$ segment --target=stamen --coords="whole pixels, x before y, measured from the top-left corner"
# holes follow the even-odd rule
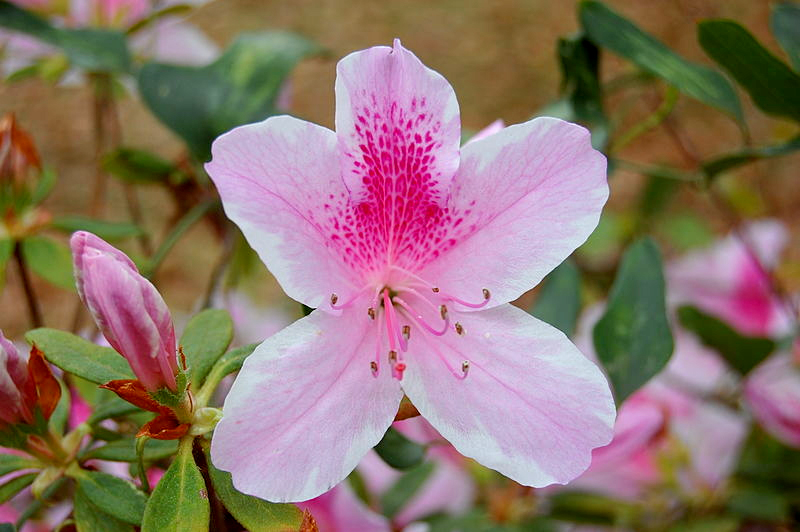
[[[406,340],[406,341],[410,340],[410,335],[411,329],[409,325],[404,325],[402,329],[402,332],[403,336]]]
[[[464,329],[462,325],[458,322],[456,322],[454,326],[455,330],[457,334],[463,336],[464,334]]]
[[[464,377],[466,377],[468,373],[470,367],[470,363],[467,359],[462,362],[462,372]]]
[[[442,304],[443,312],[440,307],[440,314],[445,322],[442,330],[435,329],[425,321],[424,317],[413,309],[408,303],[398,296],[394,296],[393,301],[399,305],[421,326],[429,332],[437,336],[441,336],[445,334],[449,327],[449,317],[447,313],[446,307]]]
[[[371,371],[374,377],[377,377],[379,369],[378,364],[375,360],[371,361],[370,360],[370,365]]]
[[[388,352],[388,359],[391,364],[395,364],[397,362],[398,354],[396,351],[392,350]]]
[[[367,313],[371,320],[375,320],[376,318],[376,311],[374,307],[369,307]]]
[[[434,352],[451,373],[454,377],[460,380],[464,380],[467,376],[470,366],[469,361],[463,361],[461,367],[461,372],[458,371],[450,365],[446,359],[438,349],[434,348],[433,349]]]
[[[390,300],[388,289],[385,288],[383,292],[384,306],[384,311],[386,319],[387,330],[389,337],[389,345],[391,350],[396,350],[395,339],[400,345],[400,349],[403,351],[407,351],[408,347],[407,341],[404,337],[399,326],[395,310]]]
[[[440,308],[440,314],[443,320],[447,320],[448,316],[447,308],[445,305],[441,305]]]
[[[368,290],[370,289],[370,284],[366,285],[351,296],[351,298],[344,303],[338,305],[339,298],[338,294],[332,293],[330,297],[330,305],[332,309],[337,310],[341,310],[350,306],[358,299]]]
[[[469,308],[482,308],[487,304],[491,296],[490,291],[484,287],[482,291],[484,299],[481,303],[473,303],[465,301],[452,295],[440,292],[440,288],[425,280],[412,272],[398,266],[392,265],[391,268],[407,275],[423,286],[430,289],[435,293],[448,300],[450,300]]]

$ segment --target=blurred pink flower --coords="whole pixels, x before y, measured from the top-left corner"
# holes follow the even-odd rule
[[[176,392],[175,376],[178,372],[175,335],[169,309],[155,287],[148,280],[141,276],[133,262],[122,252],[91,233],[80,231],[73,234],[71,244],[77,288],[81,298],[88,308],[102,333],[114,349],[126,358],[136,376],[148,391],[154,391],[165,387]]]
[[[310,511],[316,520],[320,532],[391,532],[392,528],[389,519],[373,511],[357,497],[346,481],[336,486],[326,493],[308,501],[300,503],[297,506],[304,510]]]
[[[789,353],[777,353],[761,364],[748,375],[745,384],[745,397],[756,420],[772,435],[788,445],[800,448],[800,369]]]
[[[538,486],[567,482],[587,468],[592,448],[609,442],[615,411],[606,379],[561,332],[508,304],[539,281],[585,240],[595,227],[608,194],[604,157],[592,148],[585,128],[555,119],[541,118],[505,129],[461,148],[458,103],[448,82],[396,42],[393,48],[375,47],[349,55],[338,63],[336,86],[336,132],[292,117],[279,116],[235,129],[215,140],[207,169],[219,190],[225,209],[291,298],[318,309],[261,344],[246,362],[225,402],[225,415],[213,434],[212,457],[216,466],[231,472],[237,489],[274,501],[298,501],[316,497],[342,480],[387,431],[404,392],[424,416],[460,452],[524,484]]]

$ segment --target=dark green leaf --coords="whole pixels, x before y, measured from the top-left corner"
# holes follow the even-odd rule
[[[97,384],[104,384],[112,380],[121,379],[134,379],[134,375],[124,358],[111,348],[99,346],[67,332],[46,328],[40,328],[28,332],[25,336],[27,342],[36,345],[44,354],[47,360],[67,372],[81,377]]]
[[[37,461],[19,456],[10,454],[0,454],[0,477],[17,470],[33,468],[40,468],[41,466]]]
[[[665,287],[661,257],[656,245],[649,237],[634,243],[626,250],[610,293],[606,311],[595,326],[593,333],[594,345],[600,360],[606,369],[615,391],[618,405],[661,370],[667,364],[673,349],[673,340],[666,314]]]
[[[130,69],[131,61],[124,34],[118,31],[92,28],[76,29],[65,29],[53,27],[45,19],[7,2],[0,2],[0,26],[15,31],[25,33],[46,43],[60,48],[65,52],[75,66],[91,71],[126,72]]]
[[[555,518],[573,522],[611,525],[618,521],[618,518],[630,512],[634,505],[630,503],[601,494],[575,491],[564,491],[556,494],[550,499],[551,506],[550,515]]]
[[[123,181],[131,183],[164,183],[169,181],[173,175],[180,172],[173,164],[152,153],[142,150],[127,148],[119,148],[107,154],[102,161],[104,169]]]
[[[692,63],[682,58],[655,38],[610,9],[600,2],[592,0],[586,0],[580,3],[579,17],[584,30],[590,39],[600,46],[607,48],[632,62],[644,70],[663,79],[684,93],[700,101],[729,113],[739,121],[743,119],[739,100],[731,84],[718,72],[699,64]]]
[[[16,530],[15,526],[11,523],[0,523],[0,532],[16,532]]]
[[[728,511],[741,517],[763,521],[776,522],[785,521],[789,514],[789,504],[785,496],[773,489],[761,487],[747,487],[735,489],[730,495],[727,504]]]
[[[795,70],[800,70],[800,6],[794,3],[788,2],[773,5],[770,21],[773,34],[788,56]]]
[[[408,469],[419,464],[423,461],[426,451],[424,446],[410,440],[394,428],[390,427],[381,440],[374,448],[378,455],[390,466],[397,469]]]
[[[49,424],[56,434],[65,434],[72,403],[70,390],[63,381],[59,381],[61,389],[61,395],[56,407],[49,420]]]
[[[20,491],[30,485],[38,475],[38,473],[30,473],[28,474],[20,475],[0,485],[0,504],[3,504]]]
[[[685,328],[695,333],[704,344],[720,353],[733,368],[742,374],[746,374],[773,352],[776,346],[774,341],[768,338],[751,337],[743,335],[719,319],[691,306],[682,306],[677,311],[678,319]]]
[[[93,449],[83,456],[84,459],[92,458],[111,461],[134,462],[138,461],[136,446],[136,438],[123,438]],[[177,440],[164,440],[148,439],[144,447],[143,457],[145,461],[154,461],[166,458],[176,453],[177,449]]]
[[[75,522],[78,532],[133,532],[135,528],[131,525],[123,522],[103,512],[89,500],[89,498],[80,490],[76,490],[74,497],[74,516]]]
[[[765,158],[787,155],[797,150],[800,150],[800,135],[784,143],[766,146],[745,148],[737,152],[719,157],[703,164],[702,169],[707,179],[712,180],[718,175],[731,169],[752,162]]]
[[[679,523],[669,528],[669,532],[736,532],[740,530],[740,519],[732,516],[725,516],[703,517],[692,516],[685,521]]]
[[[181,440],[179,452],[175,459],[152,493],[146,507],[141,532],[205,532],[209,529],[210,509],[206,487],[201,473],[193,460],[191,439]]]
[[[757,429],[752,432],[744,445],[737,465],[736,478],[749,484],[773,486],[787,492],[800,490],[800,450],[791,448],[779,442],[763,431]]]
[[[241,35],[215,62],[201,68],[151,63],[146,63],[138,75],[139,88],[143,99],[153,113],[168,127],[184,139],[197,158],[203,161],[209,159],[211,143],[217,136],[239,125],[262,120],[279,112],[276,106],[276,98],[287,76],[301,59],[320,50],[313,43],[295,34],[278,32]]]
[[[134,224],[126,222],[114,222],[99,220],[81,216],[65,216],[54,219],[52,223],[53,227],[65,232],[70,233],[81,230],[87,231],[107,240],[116,240],[141,235],[143,231],[141,228]]]
[[[546,277],[531,310],[532,315],[559,329],[568,336],[572,336],[575,330],[581,301],[580,286],[580,272],[571,260],[567,259]]]
[[[416,494],[433,472],[435,468],[435,464],[429,461],[420,464],[408,471],[398,478],[394,484],[385,492],[381,498],[381,503],[382,513],[391,519],[396,515],[411,498]]]
[[[115,396],[113,396],[104,401],[95,408],[92,414],[87,421],[91,425],[96,424],[105,419],[122,417],[135,412],[140,412],[139,408]]]
[[[67,290],[75,290],[75,283],[73,275],[71,253],[68,247],[60,243],[45,237],[34,236],[21,241],[23,255],[29,268],[51,283]]]
[[[0,239],[0,292],[4,284],[5,274],[5,269],[8,262],[13,254],[14,246],[14,241],[8,238]]]
[[[800,76],[765,48],[743,27],[734,21],[726,20],[705,20],[698,25],[698,35],[700,44],[710,57],[730,73],[733,78],[747,91],[757,106],[766,113],[790,118],[800,122]]]
[[[146,496],[131,483],[118,477],[98,471],[81,471],[81,475],[76,478],[79,491],[89,500],[102,511],[120,520],[137,526],[141,524],[145,509]]]
[[[199,388],[208,373],[215,363],[225,352],[233,337],[233,323],[227,311],[219,309],[207,309],[192,317],[188,323],[180,339],[180,345],[187,359],[190,375],[190,381],[195,388]]]
[[[222,471],[214,467],[207,449],[206,455],[210,477],[217,495],[225,507],[236,519],[242,525],[250,532],[282,532],[288,530],[298,530],[302,522],[303,514],[295,505],[272,503],[240,492],[233,487],[230,473]]]

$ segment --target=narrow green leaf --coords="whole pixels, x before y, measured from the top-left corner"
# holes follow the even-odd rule
[[[221,357],[219,359],[213,369],[214,373],[219,373],[221,376],[225,376],[240,370],[245,360],[255,349],[259,344],[255,343],[243,346],[233,349]]]
[[[49,420],[49,424],[52,430],[54,430],[56,434],[65,434],[72,403],[70,390],[63,381],[59,381],[61,389],[61,396],[58,403]]]
[[[141,524],[145,509],[146,496],[131,483],[118,477],[98,471],[81,471],[81,475],[76,478],[79,491],[89,500],[102,511],[120,520],[137,526]]]
[[[56,174],[52,169],[44,168],[40,174],[35,188],[32,193],[31,198],[31,204],[37,205],[46,199],[49,195],[56,183]]]
[[[787,497],[773,488],[762,486],[756,487],[739,487],[730,494],[727,504],[728,511],[735,515],[755,520],[771,522],[784,522],[789,516],[790,509]]]
[[[134,438],[123,438],[109,443],[103,446],[95,448],[91,450],[82,457],[85,459],[92,458],[104,460],[126,462],[136,462],[138,459],[136,445],[138,441]],[[178,445],[176,440],[164,440],[148,439],[144,447],[143,457],[145,461],[154,461],[166,458],[176,453]]]
[[[571,260],[567,259],[546,277],[531,310],[532,315],[557,328],[570,337],[574,334],[581,302],[580,285],[580,272]]]
[[[597,44],[610,50],[629,60],[644,70],[663,79],[677,88],[682,92],[702,102],[727,112],[739,121],[743,120],[742,112],[739,100],[731,84],[718,72],[699,64],[689,62],[671,50],[651,35],[647,33],[600,2],[593,0],[585,0],[580,4],[579,17],[582,25],[589,38]]]
[[[103,512],[91,502],[89,498],[80,490],[76,490],[73,500],[74,506],[74,516],[75,522],[78,532],[133,532],[135,528],[131,525],[123,522]]]
[[[169,181],[172,176],[176,175],[179,171],[173,164],[150,152],[142,150],[123,147],[108,153],[103,160],[103,166],[105,170],[125,182],[141,184],[150,183],[164,183]]]
[[[744,375],[750,371],[774,351],[776,346],[775,342],[768,338],[751,337],[743,335],[719,319],[691,306],[682,306],[677,311],[678,319],[685,328],[695,333],[704,344],[720,353],[725,360],[736,370]]]
[[[594,345],[600,360],[604,366],[614,387],[616,399],[619,404],[656,374],[667,364],[673,349],[673,341],[666,313],[665,286],[661,257],[657,246],[651,239],[646,238],[633,243],[624,254],[609,296],[607,309],[594,328],[593,335]]]
[[[113,396],[104,401],[97,406],[87,421],[90,425],[94,425],[106,419],[122,417],[140,411],[139,408],[116,396]]]
[[[10,454],[0,454],[0,476],[3,476],[9,473],[23,469],[40,468],[41,466],[37,461],[19,456]]]
[[[8,262],[13,254],[14,245],[14,241],[9,238],[2,238],[0,241],[0,292],[4,284],[5,276],[5,269]]]
[[[75,290],[75,283],[73,275],[71,252],[67,246],[48,238],[39,236],[34,236],[25,239],[21,243],[23,255],[30,269],[51,283],[67,290]]]
[[[597,524],[613,525],[617,521],[618,517],[630,513],[634,504],[601,494],[577,491],[564,491],[556,494],[550,499],[551,505],[550,516],[575,522]]]
[[[204,161],[210,157],[210,145],[217,136],[239,125],[259,121],[278,113],[275,101],[286,78],[300,60],[320,50],[315,44],[298,35],[282,32],[265,32],[241,35],[215,62],[203,67],[192,67],[147,63],[141,69],[138,77],[139,89],[145,103],[158,118],[185,141],[198,159]]]
[[[38,475],[38,473],[30,473],[28,474],[20,475],[0,485],[0,504],[3,504],[23,489],[30,485]]]
[[[302,522],[303,514],[295,505],[272,503],[240,492],[233,487],[230,473],[222,471],[213,466],[208,448],[206,448],[206,455],[210,477],[217,495],[225,507],[236,519],[242,525],[250,532],[281,532],[289,530],[298,530]]]
[[[381,440],[374,448],[378,455],[390,466],[397,469],[408,469],[418,465],[423,461],[426,451],[425,447],[407,438],[403,434],[391,427],[390,427]]]
[[[114,222],[99,220],[81,216],[63,216],[53,220],[51,224],[55,228],[70,234],[76,231],[81,230],[87,231],[93,233],[102,238],[108,240],[116,240],[141,235],[143,232],[139,226],[128,222]]]
[[[721,156],[704,163],[702,166],[702,171],[708,180],[712,180],[720,174],[729,170],[761,159],[780,156],[787,155],[795,151],[800,150],[800,135],[784,143],[766,146],[745,148],[737,152]]]
[[[192,452],[192,440],[188,438],[181,441],[180,449],[176,458],[158,484],[147,502],[141,532],[206,532],[209,526],[210,510],[207,493],[203,478],[193,459]]]
[[[759,108],[768,114],[790,118],[800,122],[800,76],[758,42],[747,29],[732,20],[705,20],[698,25],[698,36],[700,44],[709,56],[726,70],[748,93]]]
[[[187,359],[190,375],[190,381],[195,389],[199,388],[210,370],[218,359],[224,354],[233,338],[233,322],[228,312],[220,309],[207,309],[192,317],[188,323],[180,339],[180,345]]]
[[[796,71],[800,69],[800,6],[791,2],[785,2],[773,5],[770,20],[770,25],[773,33],[776,39],[789,57],[791,63]]]
[[[395,516],[412,497],[416,494],[433,472],[435,468],[434,462],[429,461],[421,464],[403,474],[381,497],[381,503],[382,513],[391,519]]]
[[[30,344],[35,344],[44,354],[46,359],[63,370],[98,384],[104,384],[111,380],[122,379],[134,379],[134,375],[124,358],[111,348],[99,346],[70,333],[48,328],[41,328],[26,332],[25,339]]]

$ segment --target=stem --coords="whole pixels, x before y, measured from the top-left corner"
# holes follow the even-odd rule
[[[213,483],[210,477],[209,466],[206,453],[207,442],[203,437],[194,439],[193,452],[194,459],[203,477],[206,487],[211,513],[210,520],[211,530],[222,532],[227,532],[226,515],[226,511],[215,491]]]
[[[136,446],[138,471],[142,489],[147,494],[149,494],[151,490],[147,476],[147,472],[144,465],[144,457],[143,453],[148,437],[144,436],[137,439]]]
[[[227,231],[223,241],[223,249],[212,271],[206,290],[202,305],[202,309],[210,308],[213,303],[213,296],[218,290],[231,258],[234,248],[232,231]]]
[[[14,254],[17,264],[28,307],[30,319],[33,327],[37,328],[43,325],[42,313],[30,279],[25,259],[19,242],[15,242],[14,247]]]
[[[615,153],[640,136],[661,124],[669,115],[673,109],[678,99],[679,91],[672,86],[668,86],[662,102],[653,112],[642,120],[631,127],[616,140],[609,150],[609,153]]]
[[[90,81],[92,85],[92,119],[94,136],[95,158],[95,175],[92,190],[92,197],[89,210],[90,216],[95,217],[101,216],[104,210],[107,188],[108,176],[103,167],[102,161],[107,148],[106,142],[108,133],[106,129],[107,110],[107,102],[110,97],[111,88],[110,77],[105,74],[90,74]]]
[[[66,463],[69,458],[69,455],[62,445],[60,438],[53,433],[49,428],[45,433],[43,437],[49,448],[62,463]]]

